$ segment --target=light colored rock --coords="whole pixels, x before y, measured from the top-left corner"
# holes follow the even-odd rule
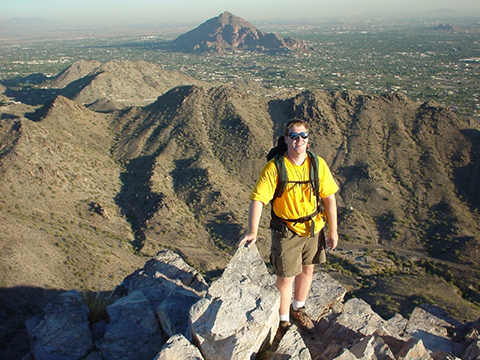
[[[162,250],[153,258],[146,263],[144,269],[150,273],[156,272],[157,273],[161,273],[171,280],[180,281],[182,284],[199,292],[203,292],[207,290],[208,286],[202,276],[193,268],[189,265],[177,254],[170,250]]]
[[[396,315],[385,322],[384,327],[387,330],[390,335],[398,337],[399,336],[403,334],[408,323],[408,319],[405,319],[402,315],[398,314],[394,314]]]
[[[470,328],[464,338],[467,343],[469,344],[473,341],[478,341],[476,340],[480,339],[480,335],[479,330],[478,330],[475,328]]]
[[[347,349],[343,349],[340,355],[339,355],[332,359],[333,360],[358,360],[357,357],[353,354]],[[322,356],[321,359],[324,359]]]
[[[191,306],[204,296],[208,287],[203,278],[197,271],[184,262],[180,256],[169,250],[164,250],[159,252],[156,256],[149,260],[142,269],[136,271],[124,279],[120,285],[114,292],[114,296],[125,296],[136,290],[141,290],[151,304],[160,321],[160,325],[167,339],[177,333],[181,333],[191,342],[192,336],[189,321],[189,313]]]
[[[422,340],[412,338],[406,342],[404,347],[398,355],[398,360],[433,360],[424,346]]]
[[[192,344],[181,334],[178,334],[171,337],[166,343],[158,355],[153,360],[204,360],[204,359],[199,350],[199,349]]]
[[[381,339],[383,338],[373,335],[365,337],[349,349],[351,353],[355,355],[357,359],[368,360],[373,359],[392,360],[396,360],[394,355],[386,343]]]
[[[279,293],[274,286],[274,279],[268,272],[264,262],[255,246],[250,248],[244,247],[239,248],[220,278],[211,284],[207,296],[193,305],[190,314],[192,329],[201,347],[202,353],[207,360],[244,359],[249,359],[256,354],[265,342],[271,342],[278,326]]]
[[[413,338],[422,340],[424,347],[431,352],[440,350],[460,356],[465,351],[465,347],[460,344],[453,341],[451,337],[451,333],[455,332],[456,327],[460,325],[459,322],[448,317],[445,312],[437,307],[424,305],[424,308],[420,307],[415,308],[409,320],[405,330],[405,333],[413,337]]]
[[[362,300],[357,298],[352,298],[345,303],[343,313],[338,316],[336,320],[337,327],[342,326],[354,332],[365,336],[373,334],[380,326],[385,326],[385,321],[379,315],[374,312],[369,304]]]
[[[274,354],[271,358],[271,360],[282,360],[286,359],[293,360],[310,360],[311,358],[310,352],[305,343],[301,335],[297,330],[295,326],[292,326],[285,334],[280,342],[278,347]]]
[[[317,320],[334,304],[343,300],[347,290],[335,280],[331,276],[324,272],[315,272],[313,278],[312,284],[308,298],[305,304],[306,310],[309,315],[313,320]]]
[[[154,297],[156,301],[161,301],[162,295],[164,299],[171,293],[183,289],[190,291],[200,296],[206,292],[208,287],[203,278],[198,272],[183,261],[180,256],[169,250],[163,250],[154,257],[146,262],[144,267],[127,276],[115,290],[113,295],[120,297],[124,296],[135,290],[142,290],[148,299],[151,292],[155,293]]]

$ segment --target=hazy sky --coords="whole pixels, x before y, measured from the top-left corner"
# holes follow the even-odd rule
[[[16,17],[28,18],[33,17],[40,17],[50,20],[58,20],[77,25],[83,23],[103,23],[107,26],[114,23],[174,24],[199,23],[216,16],[224,11],[228,11],[251,22],[282,20],[349,17],[365,13],[384,12],[416,12],[442,8],[446,8],[454,10],[480,13],[480,0],[0,0],[0,22]]]

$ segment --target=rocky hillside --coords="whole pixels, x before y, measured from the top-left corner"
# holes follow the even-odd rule
[[[50,81],[50,85],[52,88],[56,88],[60,89],[65,87],[71,83],[80,79],[86,76],[97,68],[103,64],[101,62],[92,60],[90,61],[80,60],[75,62],[71,65],[61,72]]]
[[[90,105],[94,110],[103,111],[122,108],[126,106],[137,105],[145,105],[155,101],[157,97],[174,87],[182,85],[202,85],[202,82],[179,73],[166,71],[156,64],[145,62],[132,62],[128,61],[101,63],[94,61],[77,61],[44,85],[50,89],[70,99],[80,103]]]
[[[186,52],[222,52],[235,50],[282,51],[287,51],[295,49],[306,49],[306,45],[302,41],[291,38],[283,38],[274,33],[264,33],[245,20],[226,11],[216,17],[208,20],[196,28],[176,38],[173,43],[179,50]]]
[[[313,151],[326,159],[340,185],[338,196],[341,246],[383,245],[393,253],[409,250],[449,264],[442,275],[458,302],[457,315],[470,319],[478,315],[474,302],[479,291],[480,218],[478,214],[480,186],[479,129],[435,102],[419,104],[401,94],[373,96],[359,92],[322,92],[285,93],[282,97],[266,97],[236,90],[228,86],[185,85],[172,88],[149,105],[128,107],[108,112],[97,112],[75,101],[59,95],[41,107],[19,114],[20,105],[3,105],[0,126],[0,264],[2,325],[14,320],[18,327],[0,327],[5,347],[21,330],[25,316],[39,310],[45,299],[64,289],[112,289],[127,274],[163,248],[172,249],[209,279],[219,276],[233,254],[236,242],[246,227],[249,193],[266,159],[266,154],[274,143],[287,119],[298,116],[310,122]],[[265,210],[258,247],[264,259],[268,259],[269,245],[268,214]],[[148,81],[136,71],[151,65],[131,63],[132,74],[123,74],[123,78]],[[105,97],[115,97],[116,85],[104,88]],[[105,83],[120,81],[108,72],[98,72],[105,75]],[[410,264],[400,277],[409,282]],[[78,71],[79,78],[64,87],[70,90],[84,72]],[[117,66],[110,63],[97,67],[104,69]],[[129,83],[125,91],[136,92]],[[453,302],[453,296],[442,300]]]

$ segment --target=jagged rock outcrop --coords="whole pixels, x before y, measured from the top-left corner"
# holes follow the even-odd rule
[[[193,331],[205,357],[212,360],[233,359],[249,359],[260,350],[265,342],[271,342],[279,322],[278,311],[280,303],[280,297],[274,286],[274,281],[268,271],[256,247],[249,249],[245,247],[239,249],[225,270],[223,276],[210,286],[207,296],[196,303],[190,312]]]
[[[141,291],[151,304],[158,318],[164,334],[168,337],[178,334],[183,334],[187,339],[192,340],[191,332],[189,328],[189,319],[188,315],[190,307],[203,297],[208,287],[201,276],[192,268],[188,265],[176,254],[171,251],[162,251],[146,263],[143,269],[137,271],[127,277],[113,293],[113,297],[121,297],[136,291]]]
[[[381,318],[364,300],[353,298],[343,303],[346,290],[326,273],[316,273],[307,304],[316,324],[316,336],[306,336],[293,324],[275,347],[271,345],[277,332],[279,296],[273,285],[273,280],[256,247],[238,249],[221,277],[208,286],[197,272],[170,250],[163,250],[146,263],[144,268],[129,275],[115,291],[107,308],[108,319],[92,324],[88,323],[88,309],[80,293],[72,291],[63,294],[45,308],[44,313],[31,318],[27,323],[32,351],[23,360],[70,359],[156,359],[201,359],[205,360],[252,359],[262,352],[262,358],[307,360],[312,359],[340,360],[361,359],[424,360],[477,359],[480,352],[480,321],[464,324],[450,318],[440,309],[432,305],[417,307],[408,320],[399,314],[388,320]]]
[[[222,52],[236,50],[260,50],[287,51],[295,49],[306,49],[306,45],[302,41],[291,38],[283,38],[274,33],[265,33],[259,30],[251,24],[243,19],[225,11],[217,17],[208,20],[196,28],[176,38],[173,43],[179,49],[186,52]]]
[[[373,359],[377,358],[390,359],[402,358],[417,359],[431,359],[435,352],[435,359],[448,359],[440,354],[452,354],[461,355],[465,350],[464,346],[456,341],[452,336],[446,338],[445,334],[455,329],[461,329],[462,325],[454,320],[449,318],[437,308],[431,307],[417,308],[408,320],[398,315],[387,321],[378,316],[365,301],[353,298],[345,303],[341,311],[328,316],[320,320],[321,344],[317,347],[322,359],[350,359],[349,355],[354,355],[353,359]]]

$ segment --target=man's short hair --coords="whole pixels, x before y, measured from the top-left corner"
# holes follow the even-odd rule
[[[286,123],[285,128],[284,135],[287,136],[289,135],[289,129],[294,126],[304,126],[307,132],[309,131],[309,123],[301,119],[296,118],[291,120]]]

